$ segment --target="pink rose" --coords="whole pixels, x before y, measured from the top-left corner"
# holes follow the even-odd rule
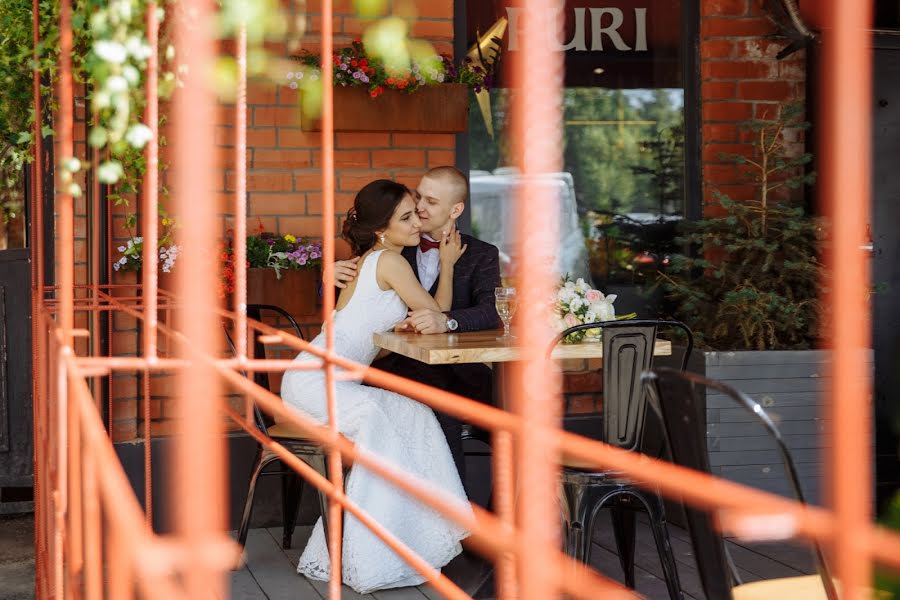
[[[598,290],[590,289],[592,290],[587,291],[585,295],[585,299],[588,304],[593,304],[603,299],[603,294]]]
[[[572,327],[576,325],[581,324],[577,316],[570,312],[564,316],[564,321],[567,327]]]

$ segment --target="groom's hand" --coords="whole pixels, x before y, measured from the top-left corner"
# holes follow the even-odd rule
[[[348,260],[339,260],[334,263],[334,285],[341,289],[346,288],[348,283],[352,282],[356,277],[358,273],[357,268],[360,257],[355,257]]]
[[[406,321],[419,333],[424,334],[434,334],[445,333],[447,330],[447,316],[441,312],[428,309],[419,309],[410,312]]]

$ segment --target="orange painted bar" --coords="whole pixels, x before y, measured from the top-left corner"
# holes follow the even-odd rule
[[[546,600],[560,596],[558,576],[550,566],[552,554],[561,544],[558,519],[551,517],[560,511],[557,488],[559,476],[558,448],[547,429],[561,425],[560,378],[558,369],[545,353],[556,334],[551,329],[548,299],[553,297],[556,276],[551,272],[554,262],[548,259],[559,245],[557,216],[560,199],[540,185],[540,178],[546,174],[560,172],[562,164],[562,120],[563,54],[544,42],[549,34],[559,38],[562,31],[562,19],[545,19],[545,15],[563,13],[564,3],[560,0],[532,0],[523,14],[522,48],[512,56],[513,88],[529,92],[516,94],[512,111],[512,135],[514,159],[525,183],[517,188],[515,197],[516,245],[518,262],[516,266],[518,303],[517,314],[522,351],[521,361],[513,365],[513,410],[522,420],[522,428],[515,445],[517,485],[528,492],[519,496],[517,522],[520,538],[517,595],[524,600]]]
[[[143,352],[145,357],[152,360],[157,357],[157,279],[159,259],[158,246],[158,218],[159,161],[158,70],[159,62],[157,4],[152,0],[147,5],[145,19],[150,54],[147,61],[146,76],[146,106],[144,118],[145,124],[151,131],[150,139],[145,147],[146,167],[142,189],[143,196],[142,201],[143,219],[142,294],[145,316],[143,331]],[[149,426],[147,429],[146,439],[149,440]]]
[[[237,36],[237,89],[235,113],[235,193],[234,204],[235,216],[234,239],[234,254],[235,276],[234,305],[236,314],[234,335],[237,356],[240,361],[248,355],[247,328],[247,277],[246,266],[247,206],[247,187],[246,183],[247,167],[247,41],[246,24],[240,24]]]
[[[216,99],[202,74],[211,72],[214,57],[212,28],[215,21],[211,0],[185,0],[182,11],[178,11],[174,24],[176,47],[190,74],[174,98],[174,160],[176,167],[173,194],[181,224],[181,245],[176,280],[180,297],[191,300],[178,306],[176,318],[188,343],[180,346],[179,356],[193,361],[192,367],[179,373],[174,461],[171,465],[171,498],[176,536],[189,556],[198,555],[209,541],[224,534],[228,502],[221,492],[226,486],[223,425],[220,418],[218,402],[220,382],[210,368],[196,360],[197,356],[214,354],[222,331],[214,312],[218,300],[214,295],[218,257],[209,251],[217,242],[214,189],[215,184],[213,152],[199,151],[197,147],[214,139],[214,113]],[[194,566],[186,571],[184,589],[189,597],[228,597],[228,585],[222,569],[194,561]]]
[[[332,60],[333,50],[333,0],[322,0],[321,45],[322,115],[321,121],[322,191],[323,282],[333,282],[335,253],[334,232],[334,189],[335,185],[334,160],[334,121]],[[328,546],[331,560],[330,571],[332,575],[329,585],[329,597],[335,600],[340,599],[341,591],[342,519],[340,506],[329,500],[328,509],[329,522],[328,535]],[[325,284],[323,288],[323,326],[326,337],[326,351],[332,354],[334,347],[333,312],[335,304],[335,294],[333,285]],[[336,436],[339,429],[334,372],[334,366],[327,361],[324,366],[329,427]],[[343,488],[343,473],[340,451],[334,450],[328,453],[328,472],[331,483],[340,492]]]
[[[830,449],[829,496],[835,515],[835,534],[831,552],[836,560],[835,577],[841,581],[845,598],[852,600],[864,597],[863,588],[870,584],[872,569],[867,531],[872,518],[871,438],[871,377],[863,352],[871,347],[870,320],[867,297],[871,288],[869,265],[861,250],[870,218],[871,184],[871,116],[872,60],[871,47],[872,3],[847,0],[830,0],[823,4],[823,28],[821,88],[822,107],[822,134],[819,152],[821,167],[820,205],[824,208],[831,230],[831,244],[826,260],[831,276],[830,315],[834,316],[828,327],[828,344],[832,351],[832,384],[829,391],[830,421],[833,425],[833,442]]]

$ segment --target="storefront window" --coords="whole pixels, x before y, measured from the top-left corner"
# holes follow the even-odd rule
[[[565,9],[565,36],[556,46],[565,49],[564,132],[564,171],[558,174],[562,203],[558,272],[585,278],[601,290],[623,294],[624,308],[640,308],[644,314],[655,309],[639,294],[653,282],[671,250],[676,223],[685,216],[685,96],[682,60],[682,0],[608,0],[602,1],[568,0]],[[507,109],[514,91],[505,84],[501,70],[491,96],[492,138],[475,99],[471,108],[469,144],[472,230],[477,236],[500,247],[505,264],[514,264],[514,246],[508,208],[517,179],[509,154]],[[506,60],[518,50],[518,18],[528,7],[522,0],[467,1],[468,46],[502,16],[510,22],[503,43],[503,56]]]

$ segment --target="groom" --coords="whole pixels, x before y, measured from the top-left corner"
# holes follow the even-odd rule
[[[500,286],[499,252],[497,247],[464,234],[461,242],[469,247],[455,265],[452,309],[444,313],[427,309],[412,311],[398,327],[424,334],[473,331],[498,328],[500,323],[495,307],[494,288]],[[424,175],[414,193],[423,234],[419,246],[405,248],[402,253],[409,262],[424,288],[435,294],[440,273],[439,242],[443,233],[449,230],[464,211],[469,189],[467,177],[453,165],[432,168]],[[483,364],[429,365],[395,353],[373,362],[373,367],[486,403],[491,404],[491,370]],[[436,416],[443,430],[461,478],[465,486],[465,466],[462,444],[462,424],[458,419],[436,411]],[[356,277],[358,258],[335,262],[335,286],[342,288]]]

